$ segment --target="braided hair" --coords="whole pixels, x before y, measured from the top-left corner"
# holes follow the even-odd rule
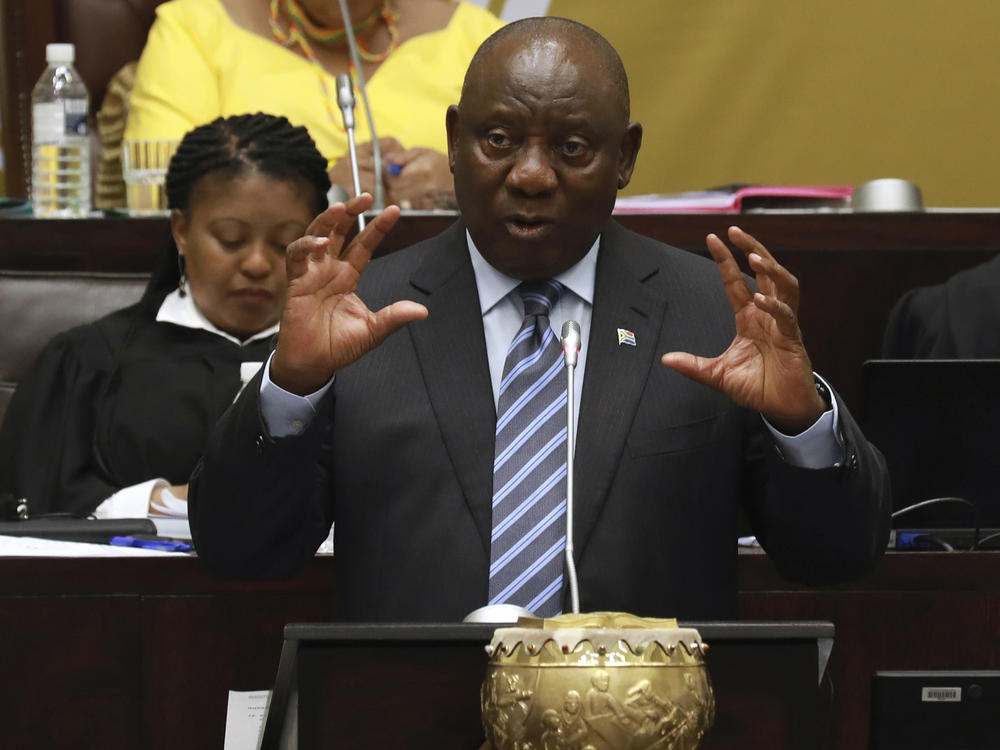
[[[318,214],[328,206],[327,193],[331,185],[327,172],[327,160],[321,155],[306,128],[292,125],[286,117],[259,113],[222,117],[195,128],[184,136],[171,160],[166,177],[166,191],[169,209],[188,210],[196,184],[208,174],[221,173],[233,178],[252,171],[280,180],[304,181],[313,188],[313,212]],[[177,248],[171,236],[168,248],[155,269],[143,297],[144,302],[176,288],[180,279]]]

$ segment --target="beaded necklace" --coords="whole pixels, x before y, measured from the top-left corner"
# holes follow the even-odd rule
[[[307,58],[318,64],[316,57],[308,40],[329,44],[344,42],[347,38],[347,28],[328,29],[315,25],[302,10],[295,0],[271,0],[269,24],[276,39],[286,47],[297,43]],[[359,56],[367,62],[380,63],[398,46],[399,36],[398,22],[400,14],[386,1],[383,6],[367,18],[353,26],[353,33],[359,49]],[[360,35],[372,27],[380,20],[385,23],[389,36],[389,44],[382,52],[374,53],[369,51]],[[282,28],[280,18],[282,9],[288,15],[289,21],[288,30]]]
[[[346,40],[347,34],[346,27],[329,29],[317,26],[294,0],[272,0],[270,5],[272,29],[278,23],[279,11],[284,9],[294,24],[305,31],[310,38],[316,41],[330,44]],[[374,25],[379,18],[381,11],[377,10],[367,18],[354,25],[353,29],[355,35],[362,34]]]
[[[322,72],[326,73],[313,50],[309,40],[330,44],[347,41],[347,28],[329,29],[315,26],[295,0],[271,0],[269,24],[275,39],[287,48],[297,44],[305,57]],[[352,31],[357,44],[359,57],[366,62],[382,63],[399,44],[399,15],[386,0],[382,7],[369,17],[354,25]],[[360,35],[380,21],[385,23],[389,36],[389,45],[381,53],[370,53]],[[334,126],[342,130],[339,112],[334,106],[325,83],[324,76],[320,75],[320,84],[327,113]],[[353,60],[349,59],[349,71],[353,82],[357,80],[357,72]],[[282,27],[280,18],[283,9],[289,18],[287,30]]]

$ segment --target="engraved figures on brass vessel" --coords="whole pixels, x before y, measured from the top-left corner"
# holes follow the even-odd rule
[[[481,696],[484,722],[490,746],[497,750],[673,750],[695,748],[711,723],[714,705],[710,687],[703,673],[680,669],[668,670],[675,685],[669,690],[669,700],[664,699],[641,669],[590,669],[577,671],[580,682],[589,682],[565,690],[560,701],[551,695],[535,704],[536,691],[528,688],[518,666],[494,671],[483,684]],[[539,723],[540,732],[529,732],[529,723]],[[539,739],[526,739],[530,735]]]
[[[522,689],[520,676],[512,672],[497,671],[491,673],[481,689],[481,709],[484,723],[492,728],[494,747],[498,750],[529,750],[533,745],[524,741],[527,730],[527,718],[533,691]]]

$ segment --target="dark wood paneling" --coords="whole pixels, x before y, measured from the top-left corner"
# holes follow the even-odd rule
[[[123,748],[134,747],[141,732],[141,702],[143,674],[138,667],[143,635],[138,610],[127,599],[72,595],[39,597],[28,595],[12,599],[0,597],[0,744],[5,748],[28,747],[57,750],[87,747]]]
[[[270,688],[276,672],[284,625],[289,621],[323,621],[332,618],[332,559],[319,558],[301,574],[287,581],[255,583],[219,580],[206,573],[195,558],[89,559],[24,559],[0,559],[0,747],[80,748],[84,747],[172,749],[180,747],[218,750],[223,744],[228,690],[256,690]]]

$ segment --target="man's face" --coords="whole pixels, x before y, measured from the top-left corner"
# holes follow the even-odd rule
[[[569,268],[586,254],[612,211],[617,191],[629,181],[641,138],[641,126],[627,123],[621,96],[610,77],[602,72],[596,55],[583,45],[560,39],[530,40],[511,38],[500,43],[476,66],[460,106],[448,109],[449,154],[459,206],[476,246],[487,261],[503,273],[518,279],[550,278]]]

